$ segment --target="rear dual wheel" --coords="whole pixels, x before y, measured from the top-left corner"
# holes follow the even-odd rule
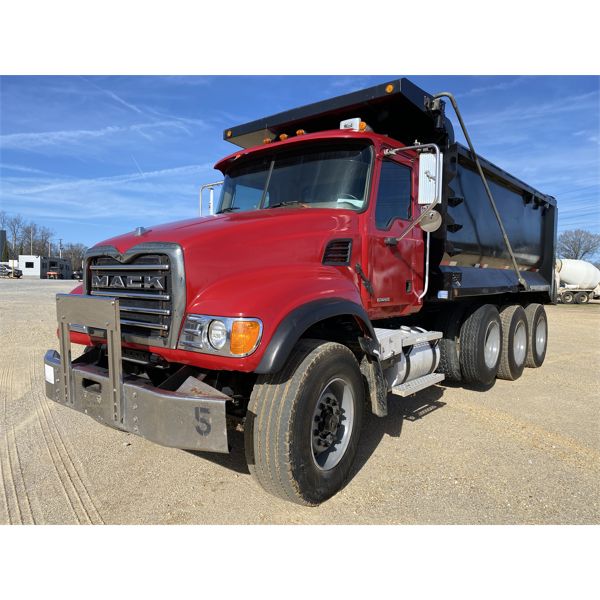
[[[462,378],[466,383],[484,385],[491,385],[496,377],[501,359],[502,345],[502,324],[498,310],[494,305],[486,304],[478,307],[469,314],[462,324],[460,332],[460,352],[459,356]]]
[[[536,303],[531,303],[525,307],[525,313],[527,318],[529,339],[527,356],[526,361],[526,366],[530,368],[536,368],[541,367],[545,359],[548,339],[548,327],[547,316],[543,305]]]
[[[500,317],[502,325],[502,347],[501,358],[498,370],[497,377],[506,380],[515,380],[521,376],[526,365],[526,361],[528,354],[530,337],[526,313],[522,306],[518,305],[510,305],[503,307],[500,311]]]

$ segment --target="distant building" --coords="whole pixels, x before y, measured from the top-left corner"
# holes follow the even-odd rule
[[[47,257],[35,255],[19,255],[18,264],[18,268],[22,270],[24,276],[36,277],[44,279],[48,278],[48,272],[53,272],[57,273],[59,278],[66,279],[70,279],[72,275],[72,268],[69,260],[56,257]]]

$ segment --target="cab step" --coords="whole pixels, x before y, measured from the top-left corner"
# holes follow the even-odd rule
[[[396,386],[391,389],[391,393],[398,396],[405,397],[413,394],[442,381],[445,376],[441,373],[432,373],[416,379]]]

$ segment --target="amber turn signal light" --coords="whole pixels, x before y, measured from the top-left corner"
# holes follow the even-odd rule
[[[254,350],[258,342],[261,329],[259,322],[255,321],[235,321],[232,326],[230,342],[230,353],[236,355],[244,355],[248,354]]]

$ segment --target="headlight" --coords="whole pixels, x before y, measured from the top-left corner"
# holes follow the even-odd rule
[[[208,334],[208,338],[210,343],[215,349],[220,350],[224,347],[227,341],[228,333],[226,326],[222,321],[217,320],[213,320],[209,325]]]
[[[234,318],[189,314],[186,319],[180,337],[178,345],[180,349],[204,353],[226,356],[244,357],[254,352],[258,345],[262,334],[262,323],[259,319],[249,318]]]

